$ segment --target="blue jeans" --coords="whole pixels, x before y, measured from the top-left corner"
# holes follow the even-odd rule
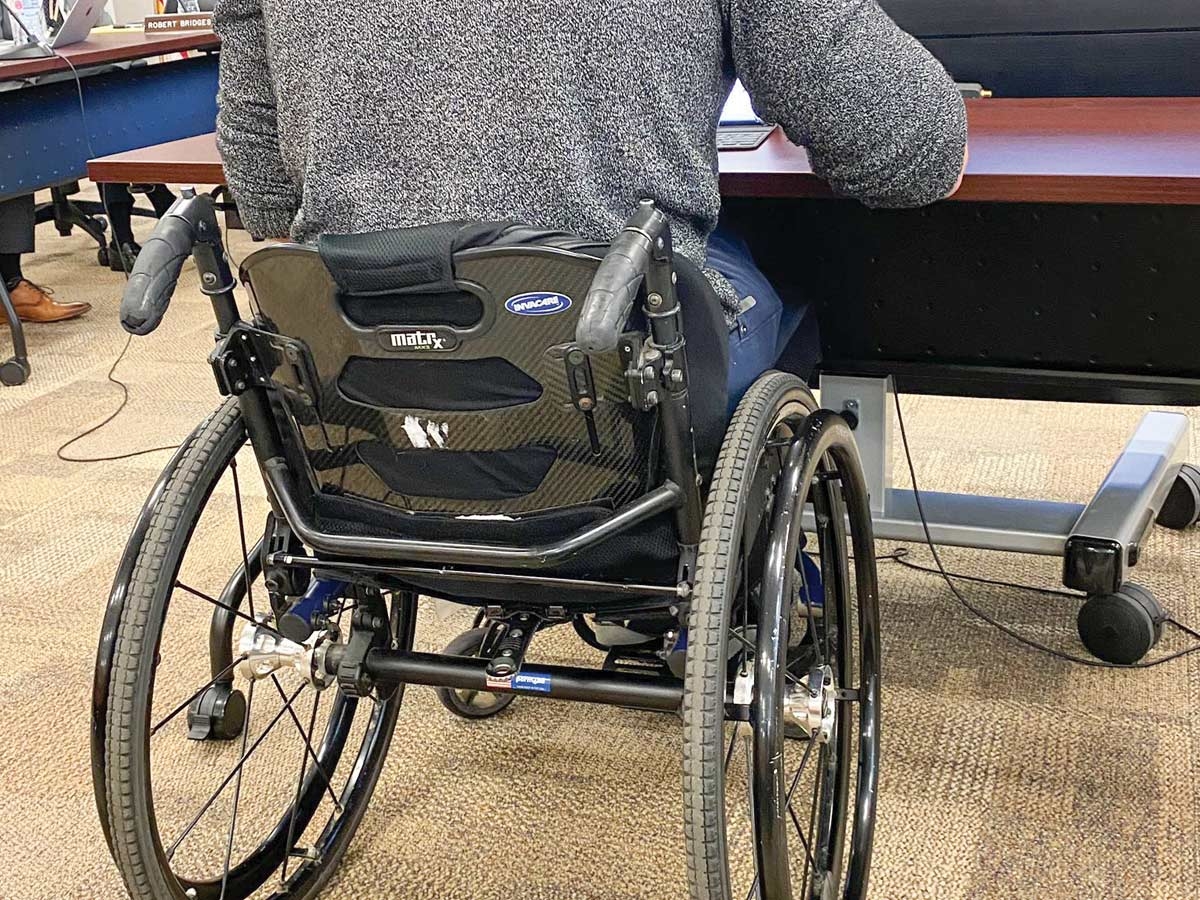
[[[789,348],[789,368],[806,378],[819,360],[820,350],[816,313],[806,303],[785,305],[772,285],[756,265],[744,240],[719,223],[708,242],[707,265],[723,275],[733,286],[742,302],[741,310],[729,335],[730,364],[728,386],[731,411],[757,377],[775,365],[785,348]]]

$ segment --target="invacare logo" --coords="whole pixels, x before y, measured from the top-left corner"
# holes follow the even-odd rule
[[[505,306],[508,311],[518,315],[529,316],[539,316],[556,314],[564,311],[572,305],[571,299],[563,294],[546,292],[529,292],[512,297],[506,301]]]

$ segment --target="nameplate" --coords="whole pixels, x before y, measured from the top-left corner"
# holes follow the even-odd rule
[[[213,17],[212,13],[185,13],[183,14],[170,14],[147,16],[144,21],[144,33],[151,34],[196,31],[214,31]]]

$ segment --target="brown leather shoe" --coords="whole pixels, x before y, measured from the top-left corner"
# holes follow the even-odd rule
[[[92,309],[91,305],[85,302],[77,302],[65,303],[54,300],[50,292],[24,279],[8,292],[18,316],[23,322],[48,323],[64,321],[80,317]],[[8,324],[0,315],[0,324]]]

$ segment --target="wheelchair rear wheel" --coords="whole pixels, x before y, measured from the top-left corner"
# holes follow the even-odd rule
[[[866,492],[849,428],[838,415],[818,410],[802,382],[791,376],[772,372],[758,381],[740,403],[725,440],[708,497],[689,621],[689,645],[683,700],[685,828],[693,900],[859,900],[865,896],[874,825],[879,741],[879,643],[874,554]],[[801,516],[807,507],[815,514],[823,590],[819,592],[804,573]],[[847,549],[847,510],[854,553],[854,578]]]
[[[102,825],[130,895],[141,900],[240,900],[247,897],[312,898],[327,883],[360,822],[384,761],[402,697],[400,689],[361,701],[335,688],[329,700],[296,670],[287,668],[252,674],[239,665],[247,634],[277,636],[249,523],[261,521],[269,508],[236,404],[228,401],[195,431],[165,470],[133,535],[114,588],[102,632],[93,709],[93,765]],[[350,631],[350,606],[372,605],[387,614],[382,595],[349,587],[329,619]],[[226,719],[219,728],[188,726],[213,685],[224,686],[220,707],[205,710]],[[394,600],[394,638],[411,648],[414,599]]]

